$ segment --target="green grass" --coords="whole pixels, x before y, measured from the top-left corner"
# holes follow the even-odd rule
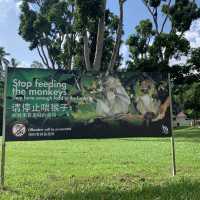
[[[6,158],[5,190],[0,190],[0,200],[19,200],[23,199],[30,200],[97,200],[200,200],[200,129],[185,128],[176,130],[175,134],[177,167],[177,176],[172,178],[171,171],[171,146],[170,139],[154,138],[106,139],[108,140],[73,140],[57,141],[23,142],[17,142],[7,143]]]

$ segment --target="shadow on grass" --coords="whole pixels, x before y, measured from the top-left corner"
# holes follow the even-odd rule
[[[200,182],[196,181],[197,182],[191,182],[191,180],[180,180],[177,182],[173,182],[163,183],[159,185],[149,185],[144,183],[139,185],[132,183],[133,184],[128,186],[122,184],[114,187],[104,186],[99,187],[95,189],[91,190],[87,189],[85,192],[83,187],[80,189],[84,190],[81,192],[80,190],[71,192],[64,193],[60,193],[59,190],[54,192],[54,194],[50,194],[42,198],[44,200],[50,199],[53,200],[106,200],[187,200],[200,200]]]
[[[53,185],[49,184],[50,187],[47,186],[45,191],[38,188],[32,188],[32,184],[30,188],[25,187],[17,188],[17,191],[7,186],[4,191],[0,191],[0,195],[0,199],[4,200],[16,199],[17,200],[27,199],[28,200],[200,200],[200,182],[198,179],[190,178],[178,178],[178,177],[160,181],[160,182],[149,179],[142,178],[139,176],[130,176],[126,175],[113,178],[112,177],[111,181],[106,181],[106,179],[101,179],[101,177],[85,178],[76,178],[72,177],[72,181],[66,180],[64,182]],[[8,194],[2,199],[1,196],[4,192]]]
[[[149,142],[169,142],[170,140],[170,138],[154,138],[148,137],[150,138],[120,138],[119,140],[123,141],[138,142],[142,142],[140,141],[144,142],[146,141]]]
[[[198,128],[185,128],[187,129],[179,130],[175,131],[175,138],[179,141],[189,141],[196,142],[200,142],[200,129]]]
[[[200,129],[198,128],[179,128],[174,131],[174,134],[175,142],[196,142],[200,143]],[[132,141],[130,142],[138,141],[142,141],[159,142],[168,142],[170,141],[170,137],[168,138],[155,138],[148,137],[144,138],[122,138],[118,140],[125,141]]]

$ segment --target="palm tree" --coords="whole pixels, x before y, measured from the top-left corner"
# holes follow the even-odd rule
[[[9,54],[5,52],[4,48],[2,47],[0,47],[0,68],[3,68],[3,65],[8,65],[9,64],[9,60],[5,57],[9,56]]]
[[[4,66],[8,66],[9,64],[9,60],[5,57],[9,56],[8,52],[7,54],[3,47],[0,47],[0,79],[3,79],[4,75]]]
[[[11,58],[9,66],[15,68],[21,63],[19,62],[15,59],[15,58]]]

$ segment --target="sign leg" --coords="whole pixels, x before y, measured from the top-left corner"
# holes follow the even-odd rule
[[[1,161],[1,178],[0,182],[2,190],[4,187],[5,170],[5,161],[6,145],[6,141],[5,136],[6,128],[4,127],[6,127],[5,123],[6,125],[5,119],[6,121],[6,100],[7,84],[7,67],[6,67],[5,71],[5,75],[4,92],[4,102],[3,115],[3,119],[2,136],[2,144]]]
[[[174,138],[172,135],[171,139],[172,151],[172,175],[175,176],[176,174],[176,164],[175,149],[175,145]]]
[[[171,126],[171,134],[172,134],[171,138],[172,158],[172,175],[175,176],[176,174],[176,164],[175,149],[175,144],[173,132],[173,114],[172,99],[172,91],[171,80],[169,72],[168,74],[168,78],[169,88],[170,104],[170,110]]]
[[[5,158],[6,148],[6,144],[3,138],[2,145],[2,151],[1,155],[2,153],[1,158],[1,188],[4,188],[4,184],[5,170]]]

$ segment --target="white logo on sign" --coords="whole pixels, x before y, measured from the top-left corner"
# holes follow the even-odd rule
[[[162,133],[166,135],[168,135],[169,131],[168,127],[164,125],[162,125]]]
[[[14,136],[15,135],[17,137],[22,137],[26,132],[26,126],[25,125],[21,123],[19,123],[15,124],[12,128],[12,132]]]

